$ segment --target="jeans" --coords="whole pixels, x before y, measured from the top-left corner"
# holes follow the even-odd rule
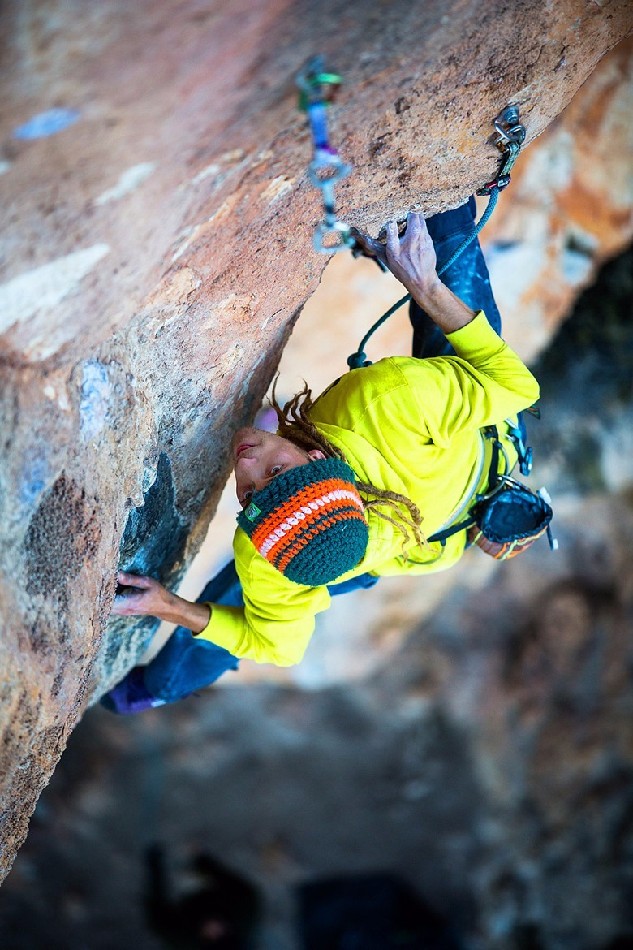
[[[144,683],[151,694],[168,702],[172,702],[213,683],[226,671],[238,669],[238,659],[226,650],[206,640],[197,640],[186,628],[178,627],[158,654],[144,669]],[[472,310],[484,310],[487,318],[497,333],[501,332],[501,318],[493,297],[487,268],[477,238],[442,276],[443,282]],[[475,217],[475,199],[471,198],[460,208],[435,215],[427,220],[427,225],[437,253],[439,269],[472,230]],[[413,328],[413,355],[420,358],[442,355],[454,355],[454,351],[444,336],[424,311],[412,300],[410,307],[410,318]],[[207,584],[197,601],[230,606],[243,606],[242,590],[233,560]],[[367,573],[327,588],[333,597],[352,590],[373,587],[379,579]]]
[[[441,275],[442,282],[473,311],[484,310],[487,320],[496,332],[501,336],[501,317],[492,292],[488,270],[477,238],[475,238],[453,264]],[[435,215],[425,221],[436,252],[438,272],[472,230],[475,221],[476,209],[475,197],[471,197],[465,204],[456,209]],[[442,332],[416,302],[412,300],[409,307],[409,316],[413,329],[412,355],[419,358],[455,355],[454,350]]]

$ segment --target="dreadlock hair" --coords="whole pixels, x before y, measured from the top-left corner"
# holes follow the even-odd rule
[[[277,416],[278,424],[278,434],[307,450],[319,449],[329,458],[337,458],[349,464],[343,452],[328,441],[319,431],[309,417],[310,410],[314,404],[311,390],[305,380],[303,389],[282,406],[277,401],[276,394],[277,376],[274,382],[270,403]],[[356,485],[367,509],[373,510],[378,517],[394,525],[403,534],[403,555],[406,557],[408,543],[412,535],[417,545],[429,546],[420,528],[423,519],[419,509],[407,496],[385,489],[379,489],[368,483],[357,481]],[[385,508],[389,509],[390,514],[381,509]]]

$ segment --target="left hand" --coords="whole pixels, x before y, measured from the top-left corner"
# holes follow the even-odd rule
[[[151,577],[118,572],[118,585],[132,589],[115,595],[111,614],[122,616],[150,616],[188,628],[195,634],[202,632],[208,624],[211,616],[211,609],[208,604],[189,601],[172,593],[156,580]]]
[[[112,608],[112,614],[123,616],[154,616],[160,618],[170,609],[173,595],[159,582],[151,577],[118,572],[118,582],[120,586],[131,588],[130,592],[118,593],[115,597]]]

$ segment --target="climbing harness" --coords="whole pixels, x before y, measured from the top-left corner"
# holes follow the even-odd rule
[[[437,272],[440,277],[449,269],[484,228],[496,207],[500,191],[510,183],[510,173],[525,139],[526,130],[519,122],[519,107],[511,104],[499,114],[493,122],[497,135],[495,142],[502,154],[497,176],[477,191],[477,196],[488,196],[488,204],[480,219],[461,244]],[[407,293],[373,324],[360,342],[358,349],[348,357],[347,362],[350,369],[359,368],[370,364],[364,349],[370,338],[397,310],[411,299],[411,295]]]
[[[492,441],[492,448],[487,490],[475,495],[463,506],[469,509],[467,517],[442,528],[427,539],[430,543],[439,542],[444,546],[448,538],[465,529],[469,531],[469,543],[479,545],[490,555],[496,559],[503,560],[512,558],[523,552],[545,533],[552,551],[558,550],[558,541],[553,536],[550,525],[553,515],[550,496],[544,487],[536,492],[510,476],[510,466],[496,427],[492,425],[482,429],[482,435]],[[505,472],[499,476],[498,469],[500,453],[506,458]],[[512,440],[517,444],[513,432],[523,439],[520,428],[515,426],[508,429]],[[530,474],[524,468],[519,454],[520,470],[523,475]]]
[[[298,75],[296,81],[299,90],[299,108],[307,113],[313,144],[313,158],[308,169],[309,178],[312,184],[322,192],[324,219],[317,225],[313,237],[313,246],[318,253],[330,253],[352,247],[354,243],[350,226],[337,218],[334,185],[350,173],[351,166],[343,162],[336,149],[331,146],[328,135],[327,109],[342,81],[341,77],[334,73],[326,72],[322,57],[313,57]]]

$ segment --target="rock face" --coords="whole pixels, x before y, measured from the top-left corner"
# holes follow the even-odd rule
[[[311,252],[308,236],[321,211],[304,174],[311,147],[295,104],[294,75],[312,52],[323,52],[348,80],[332,114],[335,141],[357,170],[339,189],[341,213],[351,222],[373,230],[417,200],[429,212],[454,205],[495,172],[498,155],[487,141],[492,117],[509,101],[520,101],[530,141],[557,116],[603,55],[631,29],[627,2],[558,5],[485,3],[485,15],[495,30],[482,29],[483,5],[475,2],[365,4],[276,0],[212,5],[194,2],[23,5],[15,1],[2,7],[5,94],[0,115],[5,247],[0,290],[0,357],[2,361],[2,624],[2,874],[25,835],[28,817],[87,701],[131,665],[153,629],[139,624],[132,635],[106,626],[117,564],[172,580],[180,576],[204,534],[226,473],[228,436],[258,406],[299,308],[315,288],[325,261]]]

